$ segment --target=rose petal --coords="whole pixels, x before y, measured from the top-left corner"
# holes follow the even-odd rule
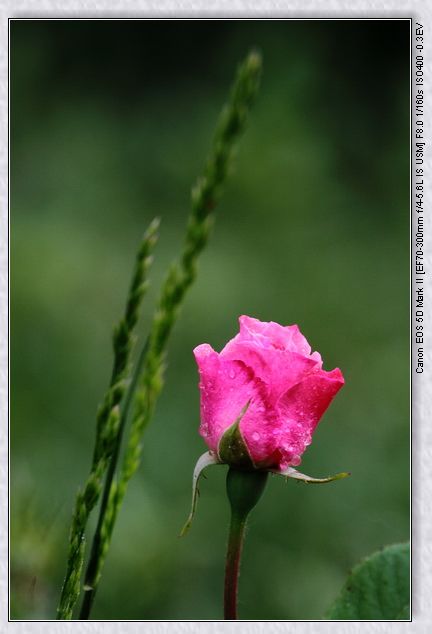
[[[257,384],[251,371],[241,362],[225,359],[218,354],[206,343],[195,348],[194,352],[198,365],[200,376],[201,406],[201,419],[200,432],[210,449],[216,451],[220,439],[226,429],[234,423],[246,403],[250,400],[251,404],[250,409],[255,409],[261,400]]]
[[[267,348],[272,347],[299,353],[307,356],[311,354],[311,348],[305,337],[301,333],[297,325],[283,326],[275,322],[262,322],[254,318],[244,315],[239,318],[240,328],[239,336],[241,341],[255,341]]]
[[[312,372],[320,368],[321,364],[321,358],[303,356],[296,352],[272,347],[264,348],[255,341],[242,341],[236,338],[228,343],[221,353],[222,357],[232,360],[241,361],[251,369],[256,377],[260,378],[267,386],[270,402],[274,404],[286,391]]]
[[[278,437],[278,446],[280,454],[280,465],[282,469],[288,465],[297,466],[301,461],[301,456],[307,446],[311,443],[312,435],[320,419],[330,404],[332,400],[344,383],[344,378],[338,368],[330,372],[321,370],[307,377],[298,384],[289,389],[279,401],[280,429],[275,433]]]
[[[257,390],[255,397],[245,415],[240,422],[240,430],[247,446],[250,455],[254,463],[257,467],[272,466],[274,462],[273,457],[277,448],[277,439],[273,432],[277,424],[277,412],[262,398],[259,390]]]

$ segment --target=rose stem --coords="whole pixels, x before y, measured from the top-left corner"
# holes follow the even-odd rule
[[[240,563],[243,541],[248,514],[256,504],[263,493],[267,479],[268,473],[263,471],[240,470],[230,467],[227,476],[227,492],[231,507],[231,516],[228,545],[226,559],[224,598],[224,620],[237,620],[237,605],[238,583]]]
[[[232,514],[230,523],[228,547],[227,551],[225,575],[224,602],[224,620],[237,620],[237,604],[238,582],[240,561],[246,522],[246,517],[242,518]]]

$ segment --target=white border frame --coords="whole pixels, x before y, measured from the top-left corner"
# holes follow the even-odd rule
[[[431,521],[432,495],[432,423],[428,429],[426,412],[432,412],[431,390],[426,389],[427,384],[432,385],[432,346],[428,345],[432,335],[431,320],[432,300],[431,213],[427,206],[431,201],[432,149],[428,147],[431,141],[432,107],[431,73],[432,69],[432,11],[420,0],[411,1],[398,0],[379,2],[356,0],[346,4],[337,0],[328,3],[323,0],[313,0],[306,3],[299,1],[262,1],[255,3],[224,0],[208,2],[198,0],[186,2],[162,0],[158,2],[96,0],[92,2],[84,0],[45,1],[27,0],[5,0],[0,5],[1,42],[0,63],[0,134],[3,142],[0,147],[0,333],[0,415],[1,419],[0,452],[0,518],[2,529],[0,533],[0,624],[20,634],[26,632],[56,633],[71,628],[76,632],[126,632],[132,634],[141,632],[145,622],[149,634],[159,634],[171,626],[189,634],[202,631],[213,632],[237,630],[257,634],[265,631],[267,621],[91,621],[87,622],[29,621],[8,621],[8,500],[7,473],[8,457],[7,436],[8,414],[8,293],[9,263],[8,240],[9,231],[8,214],[8,55],[8,18],[161,19],[350,19],[367,18],[378,19],[401,18],[421,22],[425,29],[425,75],[426,83],[425,110],[425,127],[427,136],[426,155],[426,210],[425,214],[426,270],[425,312],[427,319],[425,337],[425,371],[422,376],[412,374],[413,458],[412,532],[413,573],[412,622],[384,621],[271,621],[271,627],[276,633],[294,629],[302,634],[319,631],[333,633],[335,629],[348,634],[357,632],[363,623],[367,623],[367,632],[387,632],[390,628],[398,630],[408,627],[414,632],[426,632],[432,624],[431,598],[432,594],[431,566],[426,565],[432,558],[432,539],[426,525]]]

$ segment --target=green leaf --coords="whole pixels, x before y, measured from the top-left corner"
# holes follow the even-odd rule
[[[409,542],[388,546],[366,558],[355,567],[349,577],[339,596],[326,614],[325,618],[335,620],[410,620],[410,547]]]

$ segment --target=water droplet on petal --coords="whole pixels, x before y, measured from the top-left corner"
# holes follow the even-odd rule
[[[282,449],[287,452],[290,453],[292,453],[296,451],[296,447],[292,444],[287,442],[286,443],[282,443]]]
[[[259,441],[260,439],[260,434],[258,432],[254,432],[252,435],[252,439],[255,441]]]

